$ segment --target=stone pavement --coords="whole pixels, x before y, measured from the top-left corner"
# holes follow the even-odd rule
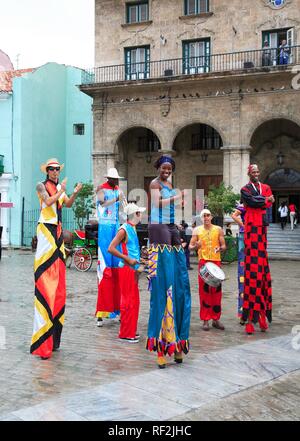
[[[27,251],[5,251],[0,266],[0,359],[0,420],[135,420],[284,419],[296,420],[300,417],[299,394],[300,358],[296,337],[291,335],[292,327],[300,325],[299,262],[270,262],[273,279],[274,321],[266,334],[258,332],[252,336],[246,336],[236,317],[236,264],[226,265],[224,269],[228,278],[223,287],[223,322],[226,327],[225,333],[212,328],[208,333],[200,329],[196,263],[190,274],[192,292],[191,349],[182,366],[171,361],[164,371],[157,369],[154,355],[145,350],[149,301],[146,279],[143,275],[140,282],[141,292],[141,310],[139,322],[140,344],[129,346],[117,340],[119,324],[117,320],[105,321],[103,329],[95,326],[94,311],[97,293],[95,264],[88,273],[79,273],[73,268],[67,271],[67,296],[66,319],[62,337],[61,351],[54,353],[50,360],[43,361],[29,354],[33,315],[33,255]],[[5,330],[6,339],[4,348],[2,336]]]

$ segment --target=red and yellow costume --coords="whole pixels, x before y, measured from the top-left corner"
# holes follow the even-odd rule
[[[215,249],[220,247],[219,236],[219,232],[220,230],[218,226],[212,225],[210,229],[206,229],[203,225],[196,228],[194,234],[197,235],[197,241],[201,240],[201,248],[198,249],[199,266],[198,267],[199,296],[200,300],[200,320],[205,321],[211,320],[219,321],[221,314],[221,307],[222,291],[221,284],[217,287],[213,287],[204,282],[199,273],[200,268],[207,262],[212,262],[220,267],[221,267],[221,256],[220,251],[216,252]]]
[[[48,207],[38,194],[40,200],[41,210],[40,216],[37,228],[37,247],[34,264],[35,278],[35,298],[34,305],[35,309],[34,320],[34,325],[30,351],[32,354],[40,356],[44,358],[49,358],[54,350],[59,347],[64,320],[64,316],[66,295],[66,279],[65,256],[61,219],[62,207],[64,201],[65,193],[63,193],[57,202]],[[56,184],[49,179],[44,182],[45,189],[50,197],[56,194],[60,189],[60,184]]]

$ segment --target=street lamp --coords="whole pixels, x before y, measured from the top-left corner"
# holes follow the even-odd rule
[[[285,156],[281,151],[277,154],[276,158],[277,156],[277,164],[280,166],[282,166],[284,162],[284,158]]]
[[[203,163],[206,163],[208,158],[208,154],[206,152],[202,152],[204,153],[201,153],[201,158]]]

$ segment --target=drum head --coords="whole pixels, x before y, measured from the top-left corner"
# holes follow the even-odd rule
[[[207,262],[206,265],[207,269],[211,275],[215,277],[216,278],[221,281],[225,280],[225,275],[223,271],[220,267],[215,264],[211,262]]]

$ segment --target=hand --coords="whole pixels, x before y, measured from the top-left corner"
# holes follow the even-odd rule
[[[273,195],[267,197],[267,201],[273,203],[275,202],[275,199]]]
[[[200,238],[195,244],[196,245],[196,249],[198,249],[202,247],[202,242]]]
[[[61,190],[66,191],[66,188],[67,178],[64,178],[62,182],[61,183]]]
[[[74,193],[77,193],[82,189],[83,185],[82,183],[78,183],[74,190]]]
[[[136,266],[134,265],[139,264],[139,261],[135,259],[128,257],[127,256],[126,263],[130,266]]]

